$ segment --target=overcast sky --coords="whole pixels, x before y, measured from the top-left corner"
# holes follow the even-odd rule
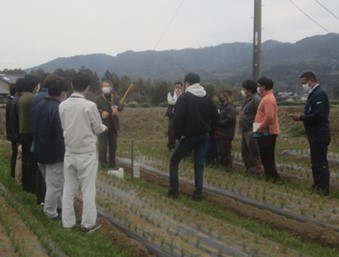
[[[130,50],[136,51],[193,48],[236,42],[252,42],[253,32],[254,0],[100,0],[0,0],[1,13],[0,18],[1,29],[0,56],[0,70],[7,68],[20,68],[24,69],[45,63],[59,57],[67,57],[78,55],[97,53],[103,53],[115,56],[120,53]],[[338,0],[262,0],[262,42],[270,39],[292,43],[309,36],[326,34],[330,32],[339,33],[339,7]]]

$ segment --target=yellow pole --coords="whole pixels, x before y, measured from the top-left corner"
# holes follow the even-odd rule
[[[125,93],[121,99],[120,102],[120,104],[125,104],[126,99],[128,95],[134,86],[134,82],[131,82],[131,83],[127,89]]]

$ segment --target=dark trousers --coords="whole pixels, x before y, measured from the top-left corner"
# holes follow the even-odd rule
[[[15,172],[16,162],[18,151],[18,145],[16,140],[12,140],[11,143],[12,152],[10,165],[11,167],[11,177],[14,178],[15,178]]]
[[[39,204],[44,203],[45,199],[46,191],[46,184],[45,179],[40,169],[38,167],[36,174],[36,180],[35,182],[36,186],[36,190],[37,204]]]
[[[116,167],[116,160],[117,140],[117,131],[113,128],[109,128],[108,131],[102,133],[98,135],[98,143],[99,161],[101,165],[108,168],[112,168]],[[109,158],[107,162],[107,159],[107,148],[109,152]]]
[[[277,172],[275,160],[275,148],[277,135],[269,135],[267,136],[262,136],[257,138],[258,145],[261,159],[263,167],[265,172],[266,180],[271,180],[275,182],[281,178]]]
[[[233,162],[233,158],[231,154],[232,146],[232,141],[230,140],[219,140],[217,141],[218,151],[218,160],[219,164],[220,164],[228,170],[232,168]]]
[[[257,173],[258,166],[260,165],[259,162],[260,155],[256,138],[253,137],[253,132],[251,131],[244,131],[243,133],[242,131],[242,136],[241,149],[242,159],[244,163],[247,175],[248,174],[252,174],[252,175]]]
[[[215,163],[217,161],[218,157],[218,151],[217,140],[214,136],[210,134],[209,136],[207,149],[206,158],[206,162],[209,163]]]
[[[203,182],[204,170],[204,163],[205,159],[208,140],[208,134],[196,136],[186,137],[181,140],[174,152],[170,160],[169,168],[170,186],[170,190],[174,192],[178,191],[179,185],[178,169],[180,161],[186,156],[193,150],[194,154],[194,166],[195,186],[195,190],[194,195],[198,196],[202,195]]]
[[[330,142],[329,136],[323,136],[320,132],[319,134],[309,135],[308,136],[309,145],[310,149],[311,157],[312,168],[313,182],[313,187],[316,191],[325,195],[329,195],[330,179],[330,174],[328,165],[327,154],[327,149]]]
[[[167,146],[170,150],[175,148],[176,146],[176,139],[174,129],[174,117],[170,117],[172,118],[168,118],[168,129],[167,133],[168,137],[168,142]]]
[[[38,167],[35,159],[32,152],[31,153],[32,139],[32,134],[21,134],[22,152],[22,182],[23,190],[28,192],[35,193],[36,191],[36,175]]]

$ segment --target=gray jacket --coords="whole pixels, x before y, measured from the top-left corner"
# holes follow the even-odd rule
[[[261,97],[256,93],[249,98],[246,98],[243,104],[240,112],[239,123],[240,128],[242,132],[248,131],[252,131],[253,129],[253,124],[254,120],[257,110],[259,104],[261,100]]]

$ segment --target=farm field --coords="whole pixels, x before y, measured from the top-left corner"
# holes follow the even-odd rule
[[[120,114],[121,128],[118,145],[119,164],[126,170],[124,179],[110,175],[104,170],[100,170],[97,185],[97,203],[107,219],[104,228],[92,237],[114,238],[120,232],[109,223],[109,219],[114,219],[145,240],[156,246],[169,256],[339,256],[339,208],[338,203],[339,181],[337,129],[339,109],[335,106],[331,109],[332,142],[329,149],[331,177],[331,194],[328,198],[313,194],[310,190],[311,180],[310,166],[307,141],[303,133],[302,123],[296,123],[290,120],[287,113],[299,111],[303,107],[280,107],[279,117],[282,132],[277,141],[276,154],[279,172],[282,177],[282,183],[277,185],[265,182],[261,177],[245,176],[241,163],[240,150],[240,137],[238,133],[233,144],[233,152],[235,163],[233,170],[227,173],[219,167],[206,164],[204,184],[206,188],[204,201],[198,203],[191,201],[193,170],[190,157],[181,163],[179,171],[182,178],[180,186],[181,196],[176,200],[165,198],[168,182],[166,178],[170,153],[166,147],[166,138],[167,120],[164,108],[127,108]],[[64,243],[56,240],[51,231],[51,238],[61,250],[52,252],[39,238],[38,233],[36,243],[41,247],[27,247],[22,252],[38,248],[40,256],[68,256],[70,251]],[[140,256],[153,255],[142,246],[120,235],[117,240],[107,240],[120,248],[129,247],[131,256],[138,252]],[[7,167],[9,144],[3,140],[1,145],[2,167]],[[132,178],[130,164],[131,159],[140,165],[141,178]],[[8,249],[13,249],[14,240],[9,237],[10,233],[0,229],[1,242],[8,242]],[[27,223],[25,215],[19,213],[18,217],[28,228],[27,237],[37,234]],[[50,228],[48,223],[45,229],[55,229],[60,236],[66,232],[53,223]],[[39,210],[31,210],[28,206],[26,212],[34,216],[39,215]],[[247,202],[260,203],[263,207],[269,207],[269,210],[256,207]],[[5,174],[1,174],[1,183],[8,187],[11,183],[3,180]],[[75,231],[76,235],[83,238],[81,231]],[[123,246],[121,241],[130,242],[128,246]],[[1,212],[3,219],[10,214]],[[290,219],[295,216],[304,220]],[[14,196],[16,192],[7,188]],[[1,173],[10,173],[2,169]],[[102,256],[100,255],[81,255],[85,256]],[[131,250],[134,246],[139,250]]]

